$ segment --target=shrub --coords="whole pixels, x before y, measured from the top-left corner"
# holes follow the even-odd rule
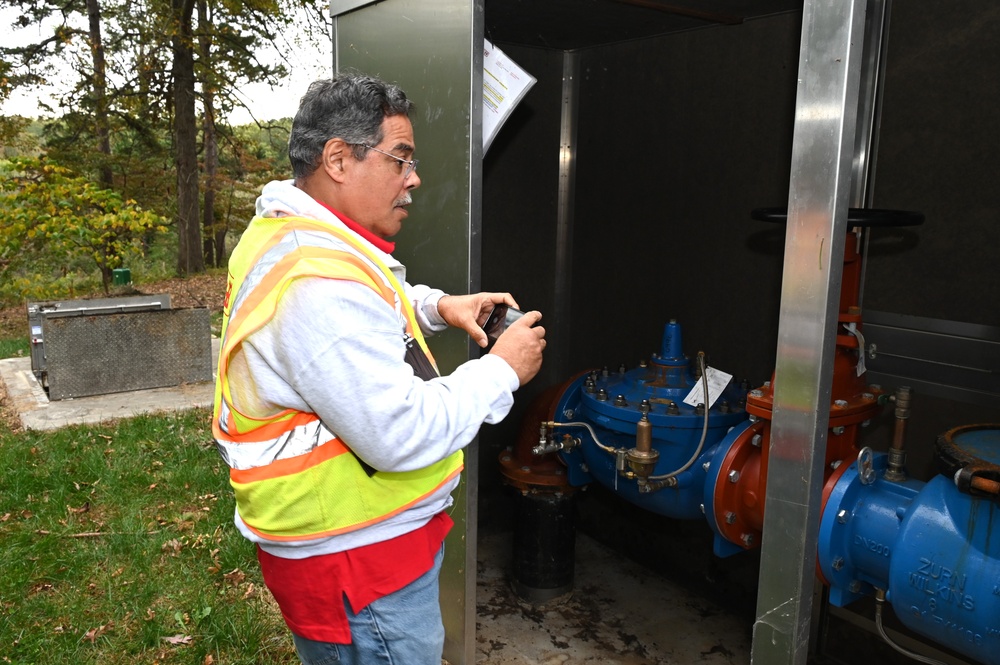
[[[80,277],[97,267],[105,294],[109,292],[113,270],[124,265],[126,259],[143,254],[145,243],[166,231],[165,220],[155,213],[141,209],[134,201],[125,200],[116,192],[100,188],[65,168],[41,158],[16,157],[0,163],[0,285],[0,298],[9,302],[32,298],[52,298],[71,294]]]

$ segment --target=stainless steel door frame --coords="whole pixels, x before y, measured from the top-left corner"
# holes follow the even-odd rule
[[[804,0],[803,15],[775,376],[773,413],[756,621],[753,633],[752,662],[770,665],[789,664],[804,665],[807,661],[826,440],[829,416],[833,358],[856,129],[866,0]]]
[[[416,105],[413,121],[422,186],[414,192],[414,202],[397,242],[396,254],[406,266],[410,282],[429,284],[455,294],[480,291],[482,142],[483,3],[470,0],[333,0],[334,26],[334,68],[352,68],[399,84]],[[478,476],[478,445],[466,448],[466,467],[451,515],[456,524],[446,542],[446,555],[441,577],[441,604],[446,633],[445,658],[453,665],[472,665],[475,653],[475,606]],[[480,352],[463,333],[448,331],[430,339],[431,348],[443,372],[448,372]]]

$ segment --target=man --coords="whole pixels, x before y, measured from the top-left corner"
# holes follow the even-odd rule
[[[405,267],[390,255],[415,190],[420,185],[410,113],[413,105],[399,88],[367,75],[347,74],[313,83],[299,104],[288,144],[295,181],[268,183],[257,201],[257,214],[230,258],[213,428],[220,452],[230,467],[237,506],[235,520],[240,531],[256,544],[265,582],[277,600],[303,662],[439,664],[444,640],[437,593],[444,538],[452,524],[447,514],[462,466],[462,451],[484,423],[497,423],[510,411],[513,391],[538,373],[545,344],[540,312],[529,312],[500,336],[489,354],[463,364],[447,377],[438,377],[422,336],[452,326],[464,329],[483,348],[488,344],[482,325],[495,304],[517,305],[509,293],[454,296],[405,282]]]

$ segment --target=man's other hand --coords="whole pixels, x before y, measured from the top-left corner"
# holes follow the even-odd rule
[[[498,356],[508,363],[518,376],[519,385],[523,386],[537,374],[542,364],[542,355],[546,345],[545,329],[537,324],[543,318],[539,311],[530,311],[510,325],[497,339],[490,353]]]
[[[499,293],[484,292],[474,294],[454,296],[450,295],[443,296],[438,302],[438,313],[448,325],[465,330],[476,343],[482,348],[486,348],[489,342],[488,337],[482,327],[496,304],[504,304],[517,309],[517,303],[509,293]]]

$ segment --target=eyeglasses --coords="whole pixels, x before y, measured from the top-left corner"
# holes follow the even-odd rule
[[[418,165],[419,161],[418,159],[407,160],[367,144],[359,144],[363,147],[390,157],[398,162],[401,168],[404,164],[408,165],[403,174],[404,180],[414,173]]]

